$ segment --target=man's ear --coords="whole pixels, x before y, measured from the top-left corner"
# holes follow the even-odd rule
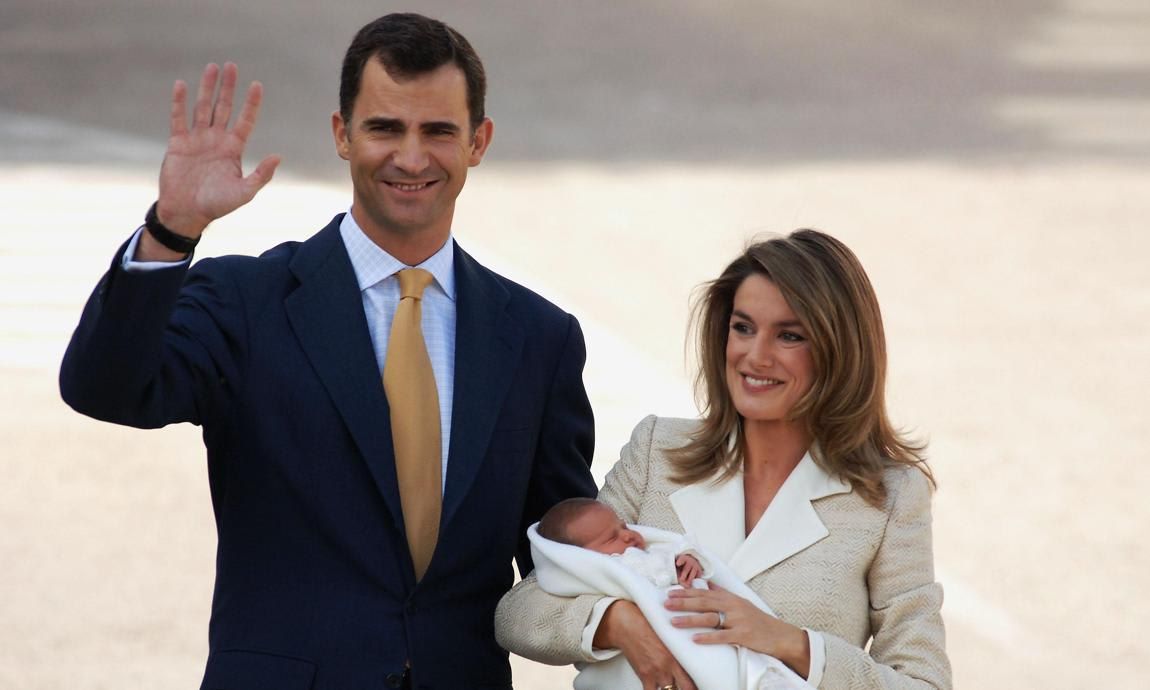
[[[340,112],[337,110],[332,112],[332,130],[337,153],[343,160],[348,160],[350,156],[350,143],[347,128]]]
[[[471,153],[469,159],[469,166],[477,166],[481,161],[486,151],[492,140],[494,127],[493,122],[490,118],[485,118],[474,130]]]

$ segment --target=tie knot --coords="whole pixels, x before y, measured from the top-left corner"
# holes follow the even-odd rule
[[[400,290],[400,299],[410,298],[420,299],[425,288],[433,281],[434,277],[430,272],[423,269],[415,268],[401,270],[396,274],[399,282]]]

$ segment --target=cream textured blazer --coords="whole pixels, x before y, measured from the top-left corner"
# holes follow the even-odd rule
[[[821,633],[825,643],[825,666],[819,687],[831,690],[850,688],[952,688],[941,615],[942,589],[934,580],[929,482],[914,468],[896,468],[886,471],[887,501],[882,511],[869,505],[846,484],[826,474],[808,456],[797,466],[746,539],[741,475],[721,484],[703,483],[686,486],[670,483],[666,449],[682,446],[698,421],[651,417],[640,422],[607,478],[598,498],[613,506],[626,522],[693,534],[697,541],[727,562],[785,622]],[[509,651],[544,663],[559,664],[592,661],[581,649],[581,638],[597,596],[556,597],[541,591],[532,574],[504,596],[496,612],[497,641]]]

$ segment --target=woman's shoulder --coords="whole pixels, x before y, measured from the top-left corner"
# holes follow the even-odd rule
[[[642,467],[645,474],[652,472],[657,475],[665,473],[671,450],[682,447],[688,443],[691,435],[700,425],[699,420],[648,415],[635,426],[628,442],[621,451],[619,463],[631,467]]]
[[[697,419],[668,417],[660,417],[652,414],[645,417],[637,424],[632,434],[632,438],[643,437],[649,439],[653,445],[663,446],[683,445],[693,433],[699,429],[701,421]]]
[[[889,512],[894,506],[899,505],[930,503],[934,485],[925,473],[915,465],[898,464],[885,468],[883,476],[883,483],[887,493],[886,507]]]

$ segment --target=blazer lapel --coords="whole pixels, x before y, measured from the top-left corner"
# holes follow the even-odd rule
[[[688,485],[670,494],[669,500],[685,532],[693,537],[700,544],[725,562],[729,562],[744,541],[745,527],[744,493],[740,474],[718,484],[708,481]]]
[[[505,397],[513,379],[524,341],[523,328],[506,313],[509,293],[492,274],[459,248],[456,242],[454,260],[457,302],[454,392],[447,475],[440,531],[449,524],[468,492],[483,461]]]
[[[833,494],[850,492],[851,488],[849,484],[829,475],[818,466],[808,452],[791,473],[751,532],[729,561],[729,565],[745,581],[821,540],[829,533],[812,505],[813,501]],[[742,486],[741,474],[736,481]]]
[[[285,300],[285,308],[293,330],[317,374],[323,383],[366,461],[373,478],[397,525],[402,529],[402,513],[394,465],[388,407],[372,346],[357,282],[339,232],[341,215],[337,217],[317,235],[300,246],[289,267],[301,283]]]

